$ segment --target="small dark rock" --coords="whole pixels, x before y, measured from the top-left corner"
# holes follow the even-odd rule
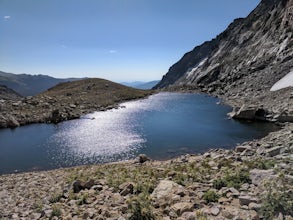
[[[139,163],[143,163],[150,160],[145,154],[142,154],[138,155],[138,157],[134,160]]]
[[[92,179],[90,179],[90,180],[84,183],[83,186],[84,189],[89,189],[93,186],[95,185],[95,181]]]
[[[119,187],[120,191],[121,189],[120,194],[123,196],[127,196],[125,195],[131,194],[133,193],[134,185],[134,184],[130,182],[128,182],[121,184]]]
[[[73,189],[73,192],[76,193],[80,192],[83,188],[82,186],[82,182],[79,180],[75,180],[77,181],[74,181],[72,185]]]

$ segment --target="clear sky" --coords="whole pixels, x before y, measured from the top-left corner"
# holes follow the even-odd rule
[[[261,0],[0,0],[0,70],[13,73],[44,74],[60,78],[71,77],[99,77],[117,81],[146,81],[159,79],[167,72],[169,67],[180,59],[184,54],[203,42],[211,39],[224,30],[235,18],[247,16],[257,5]]]

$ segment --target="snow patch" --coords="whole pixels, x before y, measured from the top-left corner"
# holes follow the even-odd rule
[[[186,74],[187,74],[187,78],[190,78],[188,77],[192,76],[193,73],[200,67],[205,63],[208,58],[203,59],[197,66],[196,66],[190,70],[191,69],[188,70]]]
[[[280,80],[274,84],[270,90],[271,91],[275,91],[285,88],[289,87],[293,87],[293,71],[290,72]]]

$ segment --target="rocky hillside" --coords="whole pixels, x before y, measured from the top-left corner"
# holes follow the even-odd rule
[[[11,89],[10,89],[5,86],[0,85],[0,100],[18,100],[22,98],[22,96],[17,93]]]
[[[155,88],[160,89],[200,91],[221,97],[230,104],[248,111],[250,118],[257,118],[266,120],[293,121],[293,87],[279,91],[270,92],[270,88],[279,80],[290,72],[293,68],[293,0],[262,0],[255,10],[250,13],[248,17],[235,20],[225,31],[212,40],[196,47],[170,68],[168,72],[161,81]]]
[[[116,107],[120,102],[144,97],[152,93],[149,91],[139,90],[101,79],[86,79],[77,81],[62,83],[36,96],[24,98],[18,101],[6,100],[0,103],[0,128],[11,127],[33,123],[40,123],[44,122],[49,123],[57,123],[61,121],[78,118],[82,115],[95,111],[104,110]]]
[[[16,74],[8,73],[0,71],[0,85],[4,85],[14,90],[23,96],[30,96],[38,94],[58,84],[58,83],[70,81],[79,80],[74,78],[62,79],[55,78],[45,75],[38,75],[20,74]]]

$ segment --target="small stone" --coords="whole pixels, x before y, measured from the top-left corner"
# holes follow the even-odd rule
[[[92,179],[90,179],[90,180],[84,183],[83,185],[83,189],[90,189],[93,185],[94,187],[95,181]]]
[[[239,153],[243,152],[248,149],[249,149],[250,151],[251,147],[252,146],[246,145],[242,146],[237,146],[235,150],[237,152],[241,152]]]
[[[129,194],[132,194],[133,193],[134,185],[132,182],[128,182],[121,184],[119,187],[121,196],[125,196]]]
[[[210,209],[210,213],[215,216],[216,216],[220,213],[220,209],[217,207],[213,207]]]
[[[168,172],[167,176],[170,177],[174,177],[177,173],[175,171],[171,171],[169,172]]]
[[[198,218],[197,219],[197,214],[194,212],[184,212],[181,217],[186,220],[197,220]]]
[[[222,197],[217,201],[221,204],[224,204],[230,202],[230,199],[223,197]]]
[[[179,202],[181,203],[177,203],[172,206],[171,207],[171,211],[174,211],[179,217],[182,213],[186,212],[188,212],[192,211],[193,207],[193,204],[191,203],[183,202]]]
[[[276,147],[272,148],[266,151],[266,155],[269,157],[273,157],[279,155],[281,151],[281,149],[284,147]]]
[[[258,203],[251,202],[251,204],[250,202],[248,206],[250,210],[252,210],[259,211],[261,207],[261,204],[256,204]]]
[[[101,185],[95,185],[91,188],[97,191],[99,191],[103,190],[103,186]]]
[[[223,217],[230,219],[232,219],[237,216],[239,216],[239,212],[237,208],[232,206],[228,206],[224,207],[224,208],[221,213],[222,213]]]
[[[246,196],[239,196],[239,201],[240,205],[249,205],[251,203],[257,203],[258,201],[258,199],[250,196],[248,195],[244,195]]]
[[[82,182],[79,180],[74,181],[72,184],[74,194],[75,193],[77,193],[81,191],[82,189]]]
[[[137,162],[143,164],[141,163],[145,163],[145,162],[150,160],[145,154],[142,154],[138,155],[138,157],[134,160]]]
[[[233,188],[229,188],[229,191],[233,193],[231,194],[234,196],[239,196],[240,192],[239,194],[239,191],[232,187]]]

